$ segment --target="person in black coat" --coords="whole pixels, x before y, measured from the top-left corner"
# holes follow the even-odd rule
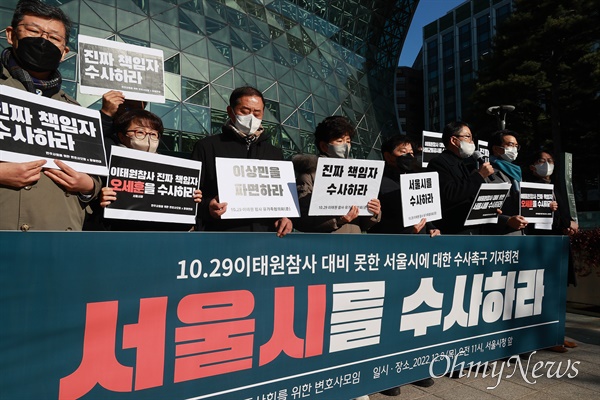
[[[379,199],[381,203],[382,214],[381,221],[370,229],[369,233],[408,234],[428,233],[432,237],[440,234],[440,230],[436,228],[434,224],[428,221],[424,218],[418,223],[412,226],[404,227],[403,222],[403,216],[401,200],[400,177],[401,174],[416,172],[418,168],[414,154],[412,144],[405,135],[397,135],[383,143],[381,149],[385,162],[384,171],[379,193]]]
[[[463,122],[450,122],[444,129],[442,139],[445,149],[440,155],[434,158],[428,163],[427,170],[437,172],[439,176],[442,216],[442,220],[436,222],[436,226],[445,234],[479,234],[481,229],[477,226],[471,227],[465,227],[464,223],[476,195],[481,185],[494,171],[489,161],[482,164],[478,169],[470,169],[465,165],[464,160],[472,155],[475,150],[472,133],[468,125]]]
[[[264,113],[264,97],[260,91],[251,87],[242,87],[234,90],[231,95],[227,112],[230,118],[222,128],[222,133],[204,138],[195,144],[191,158],[202,162],[201,183],[203,198],[199,208],[196,229],[206,231],[239,231],[262,232],[274,231],[281,237],[292,231],[292,223],[290,219],[284,217],[279,219],[269,218],[243,219],[220,219],[227,210],[227,203],[218,201],[217,177],[215,161],[215,157],[272,160],[284,160],[282,151],[271,144],[269,135],[265,134],[261,124]]]

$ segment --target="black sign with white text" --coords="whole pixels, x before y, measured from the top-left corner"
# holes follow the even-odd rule
[[[165,222],[194,223],[197,207],[193,200],[194,190],[199,188],[199,182],[201,166],[200,162],[144,152],[137,150],[113,146],[111,154],[108,182],[108,186],[117,192],[117,200],[111,203],[105,210],[105,217],[110,218]]]
[[[465,226],[477,225],[489,223],[496,223],[498,220],[498,215],[497,210],[501,209],[508,195],[510,188],[510,183],[503,183],[495,184],[486,183],[482,184],[469,212],[465,222]]]
[[[48,98],[6,86],[0,86],[0,161],[23,162],[45,159],[49,162],[43,167],[56,168],[53,160],[64,161],[77,171],[99,175],[107,175],[107,166],[99,112],[71,104]]]
[[[550,203],[554,201],[553,185],[549,184],[521,182],[520,187],[520,215],[526,218],[528,222],[551,224],[553,219],[553,213],[550,207]]]

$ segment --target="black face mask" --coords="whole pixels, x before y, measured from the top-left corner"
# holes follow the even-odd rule
[[[25,37],[18,40],[18,46],[15,50],[16,56],[22,68],[26,70],[30,70],[36,72],[50,72],[56,70],[62,58],[62,51],[55,45],[42,37]]]
[[[410,172],[414,170],[415,164],[415,159],[413,155],[409,154],[404,154],[404,155],[396,157],[396,164],[398,168],[401,172]]]

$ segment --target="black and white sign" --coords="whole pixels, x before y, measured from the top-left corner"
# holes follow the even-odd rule
[[[520,215],[527,219],[527,222],[539,224],[552,224],[553,218],[553,213],[550,208],[550,204],[554,199],[554,192],[552,184],[521,182],[520,185]]]
[[[377,198],[383,173],[384,161],[372,160],[337,159],[338,158],[319,157],[308,216],[315,216],[330,215],[334,216],[345,215],[353,205],[358,207],[360,216],[371,216],[366,204],[372,199]]]
[[[498,215],[497,210],[501,209],[508,195],[511,186],[510,182],[494,184],[486,183],[481,184],[480,188],[468,214],[464,225],[467,226],[477,225],[489,223],[496,223],[498,220]]]
[[[105,218],[194,224],[198,205],[193,201],[194,190],[198,189],[201,170],[201,162],[162,155],[116,146],[112,146],[108,184],[117,194],[117,200],[111,203],[105,210]]]
[[[479,140],[478,141],[478,149],[481,154],[485,160],[489,160],[490,155],[489,146],[487,141]]]
[[[400,175],[400,188],[402,205],[403,223],[404,227],[412,226],[419,223],[421,219],[425,218],[427,222],[442,219],[441,204],[441,200],[439,190],[439,178],[437,172],[422,173],[404,174]]]
[[[161,103],[165,103],[163,56],[162,50],[139,46],[82,35],[79,35],[79,65],[80,93],[102,95],[111,90],[122,91],[127,99]]]
[[[17,162],[25,162],[43,159],[47,161],[44,168],[58,168],[53,160],[65,161],[70,167],[80,172],[106,176],[108,172],[101,127],[100,115],[98,111],[36,95],[22,90],[0,85],[0,161]]]
[[[422,167],[426,168],[430,160],[442,153],[445,148],[442,141],[442,133],[423,131],[422,151],[423,155],[422,162]]]

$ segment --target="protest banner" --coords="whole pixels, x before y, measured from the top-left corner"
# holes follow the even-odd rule
[[[568,238],[557,236],[470,236],[440,236],[432,239],[423,235],[362,235],[290,234],[282,239],[271,233],[236,233],[192,233],[0,232],[0,392],[5,399],[173,400],[194,399],[224,400],[273,398],[290,400],[308,397],[318,399],[348,399],[467,367],[468,363],[492,360],[564,343]],[[105,257],[94,256],[93,249],[110,249]]]
[[[79,172],[105,176],[108,174],[100,117],[98,111],[85,108],[6,86],[0,84],[0,161],[17,162],[25,162],[43,159],[47,161],[43,168],[59,168],[55,165],[54,160],[64,161],[72,168]]]
[[[520,210],[519,214],[525,218],[530,223],[541,224],[543,225],[552,224],[553,218],[553,213],[550,208],[550,204],[554,199],[554,192],[553,185],[549,184],[525,182],[520,182],[520,198],[519,200]]]
[[[403,225],[405,227],[412,226],[419,223],[422,218],[425,218],[428,222],[438,220],[442,218],[441,205],[441,200],[439,190],[439,179],[437,171],[424,173],[400,174],[400,189],[402,205]]]
[[[219,201],[228,203],[227,210],[220,218],[225,219],[233,219],[299,217],[300,213],[293,166],[291,162],[287,161],[258,160],[248,159],[222,158],[217,157],[215,162],[216,166]]]
[[[370,216],[367,206],[368,201],[377,198],[383,174],[384,161],[368,160],[342,159],[325,157],[319,157],[315,174],[315,178],[308,215],[313,216],[331,215],[337,216],[346,214],[353,205],[359,209],[359,216]]]
[[[199,184],[201,169],[201,162],[116,146],[112,146],[108,182],[107,186],[117,192],[117,199],[105,208],[104,213],[105,218],[194,224],[198,205],[193,201],[193,191],[199,188]]]
[[[511,185],[510,183],[500,183],[496,184],[482,183],[465,221],[465,226],[469,226],[490,223],[498,223],[498,215],[497,210],[501,209],[508,195]]]
[[[113,41],[87,36],[78,34],[80,93],[102,95],[111,90],[121,91],[127,99],[161,103],[165,103],[164,87],[163,50]]]
[[[422,146],[422,167],[426,168],[430,160],[442,153],[445,148],[442,139],[442,133],[433,132],[427,131],[423,131]]]

